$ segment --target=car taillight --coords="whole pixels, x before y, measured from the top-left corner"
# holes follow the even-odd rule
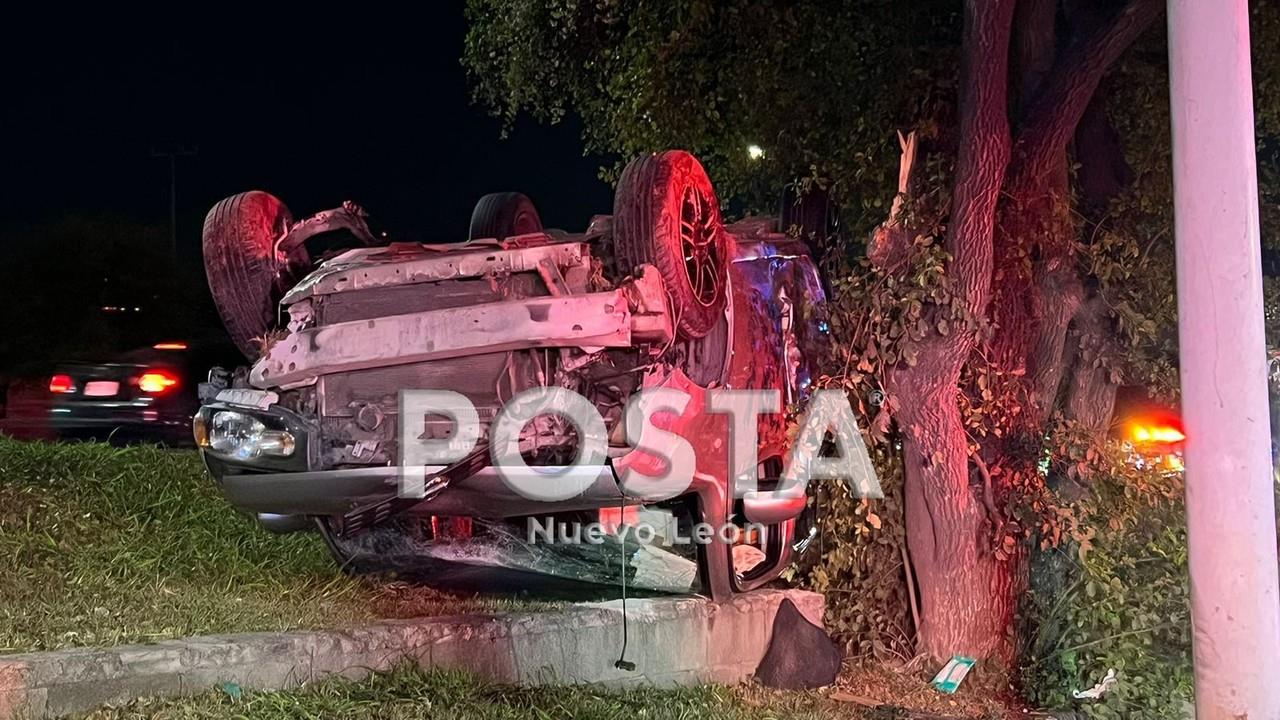
[[[64,374],[59,374],[52,376],[49,385],[49,392],[54,393],[66,394],[76,392],[77,387],[75,381],[71,376]]]
[[[139,376],[137,380],[138,387],[142,392],[150,394],[162,394],[176,387],[179,383],[177,376],[168,371],[160,370],[150,370]]]

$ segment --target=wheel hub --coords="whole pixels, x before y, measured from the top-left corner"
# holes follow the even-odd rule
[[[685,263],[686,275],[696,301],[703,306],[709,307],[715,304],[721,290],[721,262],[716,235],[718,228],[712,207],[705,196],[694,187],[685,190],[681,206],[680,231],[681,245]]]

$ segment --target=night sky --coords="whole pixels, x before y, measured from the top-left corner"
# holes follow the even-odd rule
[[[5,79],[0,111],[0,227],[37,226],[70,215],[113,218],[168,227],[168,164],[151,156],[152,148],[177,145],[198,147],[198,155],[178,159],[179,244],[185,257],[196,258],[202,216],[218,199],[247,189],[266,189],[282,197],[298,217],[353,199],[369,208],[376,226],[401,239],[464,240],[474,200],[487,191],[522,190],[535,200],[547,225],[582,230],[591,214],[610,211],[612,191],[595,177],[601,158],[583,158],[578,127],[572,122],[549,128],[522,121],[506,141],[499,138],[500,124],[470,102],[461,56],[465,27],[460,3],[442,3],[409,15],[362,18],[348,8],[275,18],[244,4],[211,6],[204,17],[86,18],[67,7],[76,25],[50,18],[7,21],[0,47]]]

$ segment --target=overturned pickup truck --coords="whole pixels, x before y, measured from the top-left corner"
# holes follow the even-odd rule
[[[361,210],[351,203],[295,223],[281,201],[261,191],[232,196],[211,209],[204,226],[204,247],[209,283],[227,330],[253,363],[244,369],[211,371],[195,421],[195,436],[209,470],[230,502],[276,530],[316,528],[346,568],[365,567],[380,545],[359,542],[370,531],[410,538],[468,535],[537,516],[592,523],[606,514],[624,523],[644,500],[629,493],[620,479],[628,467],[662,465],[663,448],[637,450],[625,432],[628,398],[648,388],[676,388],[693,398],[684,412],[653,421],[692,446],[697,465],[687,492],[655,503],[681,527],[703,524],[720,529],[693,549],[699,591],[718,599],[773,581],[813,537],[812,502],[780,494],[736,492],[729,462],[730,430],[726,415],[705,412],[709,388],[776,390],[776,413],[759,415],[758,487],[777,485],[789,447],[783,410],[807,396],[813,364],[826,339],[822,285],[805,243],[778,232],[773,220],[751,219],[726,227],[707,173],[688,152],[672,151],[640,157],[627,166],[618,185],[613,216],[596,216],[581,235],[543,228],[532,202],[518,192],[485,196],[474,209],[470,241],[453,244],[388,243],[369,232]],[[603,421],[607,451],[573,497],[531,498],[504,480],[489,451],[490,430],[508,400],[534,388],[564,388],[590,401]],[[450,390],[468,399],[480,427],[474,450],[455,462],[424,468],[418,493],[404,493],[404,438],[448,440],[459,433],[457,417],[402,411],[401,392]],[[547,414],[522,427],[517,442],[526,465],[553,471],[574,464],[582,431]],[[313,267],[308,248],[323,236],[358,245]]]

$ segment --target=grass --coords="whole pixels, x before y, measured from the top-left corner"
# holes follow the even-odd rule
[[[316,534],[271,535],[228,506],[206,474],[195,452],[145,447],[113,448],[102,444],[21,442],[0,436],[0,653],[150,641],[199,634],[344,626],[374,619],[511,608],[511,603],[471,598],[462,600],[427,588],[348,577],[339,573]]]
[[[327,680],[301,690],[239,694],[234,687],[182,700],[148,700],[93,712],[86,720],[120,720],[140,718],[162,718],[173,720],[238,717],[271,720],[302,718],[342,718],[346,720],[476,719],[511,720],[566,718],[635,720],[688,719],[724,720],[863,717],[852,708],[834,708],[812,693],[771,694],[767,700],[755,699],[739,690],[714,686],[669,690],[642,688],[623,691],[608,691],[587,686],[526,688],[486,683],[464,673],[449,671],[421,671],[407,668],[387,674],[375,675],[358,682]]]
[[[553,719],[598,720],[802,720],[1009,720],[1013,718],[1046,717],[1003,704],[990,697],[962,696],[958,702],[931,690],[923,680],[880,668],[851,667],[837,687],[818,691],[772,691],[753,684],[735,687],[707,686],[677,689],[642,687],[614,691],[593,686],[518,687],[487,682],[465,672],[404,667],[388,673],[375,674],[355,682],[334,677],[291,691],[250,692],[231,686],[182,699],[143,699],[118,707],[103,708],[85,716],[83,720],[198,720],[216,718],[252,718],[259,720],[330,718],[349,720]]]
[[[538,608],[546,605],[450,595],[403,583],[351,578],[338,573],[317,535],[271,536],[224,502],[193,452],[140,447],[118,449],[96,444],[27,443],[0,437],[0,653],[148,641],[201,634],[347,626],[377,619],[463,612]],[[232,687],[181,700],[148,699],[91,713],[93,720],[136,718],[388,718],[683,718],[791,720],[801,718],[1004,718],[991,693],[971,686],[955,696],[940,696],[918,677],[874,667],[848,670],[834,689],[821,693],[778,693],[757,687],[660,690],[649,688],[612,692],[590,687],[522,688],[489,684],[455,672],[404,669],[352,683],[335,677],[292,692],[242,692]],[[897,705],[917,708],[926,714],[903,711]]]

